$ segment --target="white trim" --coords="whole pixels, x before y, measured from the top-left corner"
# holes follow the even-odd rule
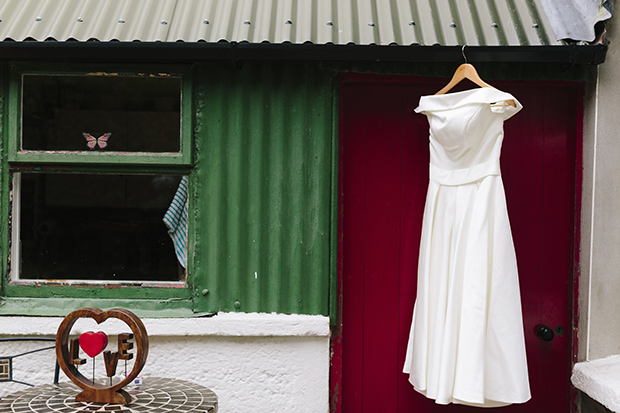
[[[13,177],[12,188],[11,227],[12,225],[11,238],[11,248],[10,246],[11,261],[10,274],[11,280],[19,280],[19,276],[21,271],[21,242],[20,238],[21,214],[21,173],[15,173]]]
[[[586,322],[586,346],[585,357],[586,361],[590,360],[591,323],[592,305],[593,263],[594,259],[593,255],[595,218],[596,182],[597,139],[598,138],[599,100],[600,72],[600,66],[597,66],[597,74],[595,94],[594,134],[593,145],[592,178],[592,186],[590,219],[589,262],[588,287],[588,296]]]
[[[211,317],[185,318],[142,318],[147,329],[149,336],[214,336],[277,337],[330,337],[330,320],[328,316],[314,315],[298,315],[251,313],[220,313]],[[15,335],[24,336],[37,335],[52,336],[56,334],[57,329],[63,318],[59,317],[36,317],[6,316],[0,318],[0,335]],[[79,326],[75,326],[76,332],[79,333]]]

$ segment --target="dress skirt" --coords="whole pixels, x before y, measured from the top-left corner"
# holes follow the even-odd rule
[[[456,185],[445,185],[430,181],[424,213],[418,273],[418,289],[404,370],[416,390],[440,404],[456,403],[489,407],[525,402],[530,398],[516,260],[501,175],[490,175],[473,182]]]

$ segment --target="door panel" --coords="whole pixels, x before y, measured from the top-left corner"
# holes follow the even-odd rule
[[[433,93],[443,86],[443,81],[407,77],[355,75],[343,79],[341,90],[341,188],[342,342],[342,412],[463,412],[480,410],[464,406],[441,406],[415,392],[402,372],[415,294],[418,253],[422,216],[428,181],[428,124],[425,116],[412,113],[421,96]],[[532,400],[527,403],[499,409],[508,412],[568,411],[570,403],[568,397],[571,345],[571,305],[573,226],[575,203],[575,147],[580,141],[581,89],[573,84],[543,85],[493,82],[499,87],[514,94],[524,106],[523,110],[507,122],[501,164],[519,269]],[[540,341],[535,329],[543,323],[560,333],[550,342]]]

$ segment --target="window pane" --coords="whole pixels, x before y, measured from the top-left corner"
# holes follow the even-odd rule
[[[162,220],[176,192],[182,176],[170,175],[53,174],[49,173],[21,173],[20,186],[21,209],[13,217],[19,217],[20,257],[20,279],[54,279],[119,281],[123,280],[156,281],[176,281],[183,280],[184,269],[178,265],[172,241]]]
[[[22,95],[23,110],[21,150],[143,152],[160,153],[165,152],[180,153],[180,119],[181,79],[177,77],[148,77],[122,76],[114,77],[94,76],[24,75]],[[109,139],[104,137],[109,133]]]

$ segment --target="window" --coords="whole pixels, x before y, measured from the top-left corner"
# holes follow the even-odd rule
[[[13,248],[13,265],[20,263],[13,270],[13,279],[30,280],[51,280],[144,281],[182,281],[183,270],[178,267],[172,240],[162,219],[170,205],[181,180],[179,175],[96,174],[92,173],[31,173],[21,172],[14,174],[14,189],[19,195],[14,197],[14,222],[12,240],[18,242],[19,250]]]
[[[9,92],[10,107],[8,153],[11,188],[9,283],[24,286],[35,283],[148,285],[186,286],[186,246],[188,195],[187,188],[191,165],[190,87],[186,71],[180,67],[156,71],[140,70],[57,70],[26,65],[14,65]]]

